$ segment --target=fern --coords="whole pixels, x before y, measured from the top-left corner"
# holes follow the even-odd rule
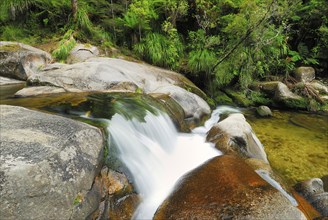
[[[63,38],[59,43],[59,47],[55,50],[54,50],[52,54],[55,58],[61,62],[64,62],[67,58],[70,52],[74,47],[76,44],[76,42],[73,36],[74,31],[71,29],[69,29],[65,34]]]

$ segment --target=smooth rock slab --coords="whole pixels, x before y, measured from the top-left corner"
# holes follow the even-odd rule
[[[1,219],[70,219],[74,209],[74,205],[75,201],[78,196],[82,198],[91,187],[102,159],[103,139],[102,134],[99,129],[67,118],[39,112],[20,107],[0,105],[0,121],[1,141],[0,148],[1,152],[0,159],[0,207]],[[88,215],[96,210],[83,210]]]
[[[53,64],[49,65],[37,74],[35,74],[28,79],[29,84],[33,86],[52,86],[64,89],[68,91],[72,91],[72,89],[83,91],[121,91],[126,90],[130,92],[143,92],[147,94],[158,93],[167,94],[177,102],[184,109],[185,117],[196,123],[210,113],[210,106],[200,97],[205,97],[202,91],[181,74],[152,66],[118,59],[106,58],[98,58],[90,58],[84,62],[67,65]],[[30,92],[26,95],[31,95],[30,91],[26,89],[19,94],[23,96],[25,91]]]
[[[172,193],[162,204],[158,209],[154,218],[155,220],[196,219],[292,219],[306,219],[305,215],[296,207],[291,204],[289,200],[260,177],[241,159],[233,156],[224,155],[214,158],[182,177]]]

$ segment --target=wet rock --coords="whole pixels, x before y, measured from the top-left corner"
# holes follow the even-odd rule
[[[37,72],[48,63],[51,61],[51,55],[46,52],[30,46],[21,43],[13,42],[0,41],[0,76],[21,80],[27,80],[27,78]]]
[[[109,207],[108,212],[109,219],[116,220],[128,220],[132,219],[133,214],[140,203],[140,198],[137,194],[133,193],[125,196],[113,202],[112,207]]]
[[[90,58],[95,57],[99,55],[99,51],[97,47],[91,45],[83,44],[77,44],[71,51],[67,59],[67,63],[71,64],[74,63],[82,62]]]
[[[226,118],[213,126],[208,133],[207,137],[207,141],[213,142],[218,149],[227,154],[233,154],[241,156],[247,158],[256,158],[268,163],[267,156],[263,148],[263,146],[254,133],[251,127],[247,122],[244,116],[240,113],[231,114]]]
[[[326,176],[321,177],[322,182],[323,180],[324,190],[326,192],[328,192],[328,175],[324,175]]]
[[[268,117],[272,116],[272,113],[269,107],[265,106],[260,106],[256,108],[256,112],[259,116],[264,117]]]
[[[0,147],[1,151],[0,160],[0,185],[1,197],[0,208],[1,218],[6,219],[50,219],[54,217],[57,219],[70,219],[74,211],[76,205],[83,201],[87,193],[91,188],[103,157],[103,139],[102,134],[99,129],[86,124],[62,117],[30,110],[24,108],[4,105],[0,105],[0,119],[1,140]],[[83,210],[83,219],[88,213],[92,213],[96,207],[90,205],[89,208]]]
[[[0,76],[0,86],[8,85],[17,84],[21,84],[25,83],[24,81],[12,79],[11,78],[3,77]]]
[[[184,89],[177,86],[172,85],[166,86],[160,87],[153,92],[159,93],[166,94],[173,98],[182,108],[184,111],[185,119],[192,118],[192,122],[190,123],[198,124],[203,118],[211,113],[211,110],[207,103],[201,98],[195,94],[189,92]]]
[[[122,174],[104,167],[101,171],[101,173],[95,180],[92,191],[97,193],[98,199],[94,203],[98,205],[98,209],[90,215],[90,219],[131,219],[132,215],[139,204],[140,200],[139,196],[133,192],[133,188],[124,174]],[[81,216],[74,216],[77,217],[71,219],[81,219]],[[80,204],[83,208],[84,203]]]
[[[24,88],[15,93],[15,97],[28,97],[34,95],[48,94],[61,93],[66,92],[66,90],[62,88],[47,86],[37,86],[35,87],[30,87]]]
[[[310,204],[311,204],[324,216],[328,217],[328,192],[324,191],[323,181],[319,178],[315,178],[296,184],[294,188],[298,192],[308,200]]]
[[[210,108],[204,100],[199,96],[203,96],[199,89],[190,81],[180,74],[148,65],[131,62],[117,59],[105,58],[92,58],[85,62],[68,65],[59,65],[47,67],[38,74],[31,76],[28,81],[31,86],[47,85],[62,88],[69,91],[73,89],[77,89],[83,91],[128,91],[135,90],[132,92],[155,93],[160,93],[169,95],[172,98],[183,108],[186,118],[190,119],[194,122],[198,121],[206,115],[210,114]],[[189,92],[185,88],[196,93],[196,94]]]
[[[295,79],[299,81],[300,82],[305,82],[303,83],[310,82],[315,79],[315,72],[314,68],[310,67],[297,67],[294,73]]]
[[[171,194],[161,205],[156,212],[154,219],[249,219],[307,219],[301,211],[291,204],[289,200],[260,177],[246,164],[242,160],[233,156],[223,155],[212,159],[200,167],[187,174],[180,180]]]

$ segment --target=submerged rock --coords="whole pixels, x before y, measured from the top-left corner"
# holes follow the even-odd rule
[[[298,80],[300,82],[305,82],[303,83],[310,82],[315,79],[315,69],[311,67],[299,67],[295,69],[294,75],[297,81]]]
[[[185,175],[176,186],[174,191],[171,194],[162,204],[158,209],[154,218],[156,220],[167,219],[307,219],[299,209],[292,205],[290,201],[259,176],[246,164],[242,160],[233,156],[223,155],[212,159],[200,167]]]
[[[50,62],[52,58],[50,54],[44,51],[21,43],[13,42],[0,41],[0,76],[21,80],[27,80],[28,77],[32,75],[38,71],[48,63]]]
[[[251,126],[247,122],[244,116],[240,113],[233,113],[223,120],[213,126],[209,132],[206,139],[211,142],[215,143],[216,148],[227,154],[233,154],[248,158],[255,158],[260,159],[267,163],[268,163],[267,156],[260,141],[258,139],[252,130]]]
[[[1,151],[0,160],[0,188],[1,194],[0,211],[2,219],[49,219],[53,218],[60,219],[70,219],[74,213],[85,218],[96,209],[98,205],[91,202],[87,209],[75,209],[76,204],[85,199],[88,192],[91,188],[103,157],[103,137],[99,129],[86,124],[62,117],[12,106],[0,105],[0,119],[1,140],[0,147]]]

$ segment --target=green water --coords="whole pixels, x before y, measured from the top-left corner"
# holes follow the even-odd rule
[[[328,116],[295,112],[280,111],[276,110],[271,118],[256,118],[253,113],[246,113],[247,120],[251,125],[256,134],[264,146],[272,168],[277,171],[288,184],[293,185],[297,182],[308,179],[328,175]]]

